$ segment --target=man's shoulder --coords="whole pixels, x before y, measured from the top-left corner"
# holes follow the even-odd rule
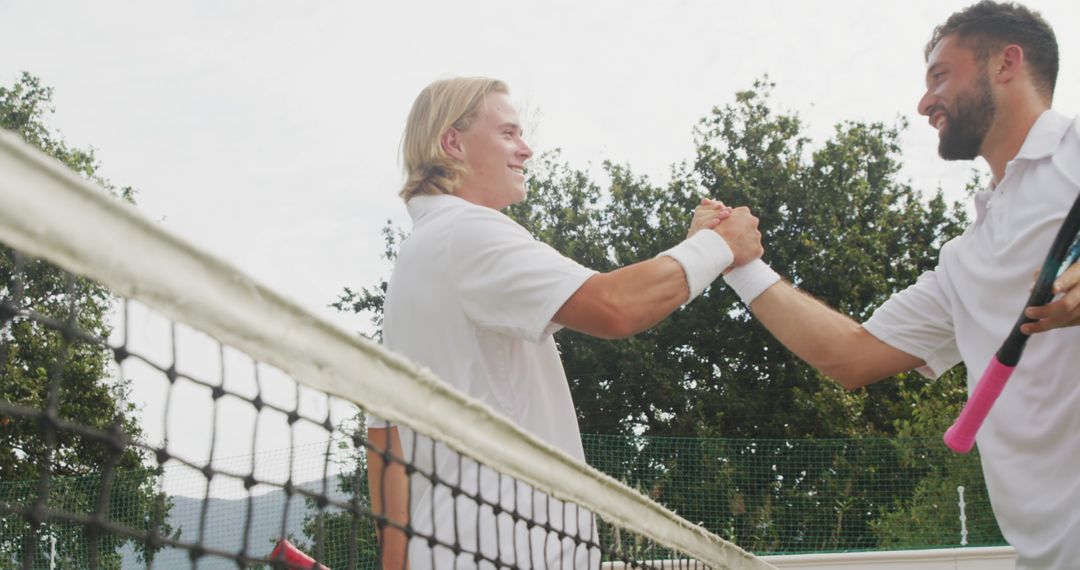
[[[1074,188],[1080,189],[1080,116],[1073,118],[1056,151],[1053,156],[1054,165],[1071,183]]]

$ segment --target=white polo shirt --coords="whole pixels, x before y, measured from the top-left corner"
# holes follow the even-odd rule
[[[489,405],[532,434],[584,462],[584,456],[575,410],[553,333],[561,328],[551,320],[568,298],[594,273],[534,238],[525,229],[500,212],[448,195],[412,197],[407,206],[414,225],[411,234],[401,245],[385,299],[383,333],[385,346],[427,367],[462,392]],[[434,533],[442,541],[460,544],[465,551],[476,551],[479,530],[479,549],[487,556],[524,568],[555,566],[589,568],[584,549],[574,554],[538,528],[527,541],[525,526],[504,514],[497,520],[487,507],[478,516],[473,500],[462,497],[455,508],[449,489],[441,485],[433,491],[427,478],[415,476],[410,481],[411,524],[422,533]],[[572,534],[594,534],[592,515],[560,503],[521,484],[499,479],[498,475],[437,445],[399,426],[405,458],[413,458],[419,469],[458,484],[469,493],[479,492],[488,499],[543,523],[551,512],[551,525]],[[429,549],[425,541],[412,539],[408,548],[411,570],[455,567],[455,555],[445,548]],[[475,567],[472,555],[464,554],[456,558],[457,568]],[[368,427],[386,426],[380,420],[369,418]]]
[[[1007,164],[1003,180],[976,196],[977,221],[941,249],[938,266],[883,304],[863,326],[875,337],[928,363],[918,371],[934,379],[962,360],[967,365],[969,394],[1020,315],[1033,285],[1033,273],[1039,269],[1062,222],[1080,192],[1080,123],[1050,109],[1038,118],[1016,157]],[[977,437],[987,487],[999,526],[1018,554],[1017,568],[1048,569],[1080,568],[1080,326],[1036,334],[1028,341],[1024,355]]]

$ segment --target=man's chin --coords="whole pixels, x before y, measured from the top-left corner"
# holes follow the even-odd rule
[[[969,161],[977,158],[979,154],[949,152],[939,147],[939,157],[947,161]]]
[[[947,139],[943,136],[939,142],[938,153],[941,158],[948,161],[960,161],[973,160],[979,156],[978,145],[970,143],[963,143]]]
[[[524,201],[527,195],[524,189],[515,189],[514,193],[508,196],[507,204],[498,210],[502,210],[509,207]]]

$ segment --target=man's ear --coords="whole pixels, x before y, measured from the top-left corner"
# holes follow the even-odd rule
[[[452,127],[444,132],[440,139],[440,144],[443,151],[448,155],[463,162],[465,157],[464,149],[462,145],[462,139],[461,132]]]
[[[1012,80],[1023,68],[1025,61],[1025,55],[1022,47],[1015,44],[1009,44],[991,60],[992,67],[990,71],[991,80],[997,82],[1006,83]]]

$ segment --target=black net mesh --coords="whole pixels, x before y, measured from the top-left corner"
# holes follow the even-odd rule
[[[598,568],[602,565],[701,567],[683,555],[600,520],[586,509],[557,500],[402,426],[400,455],[368,440],[361,407],[306,387],[284,373],[165,318],[139,303],[118,298],[93,282],[3,248],[0,267],[0,568],[405,568]],[[377,465],[382,480],[406,473],[411,514],[403,518],[374,507],[369,495],[368,464]],[[405,536],[408,556],[386,557],[376,537]]]

